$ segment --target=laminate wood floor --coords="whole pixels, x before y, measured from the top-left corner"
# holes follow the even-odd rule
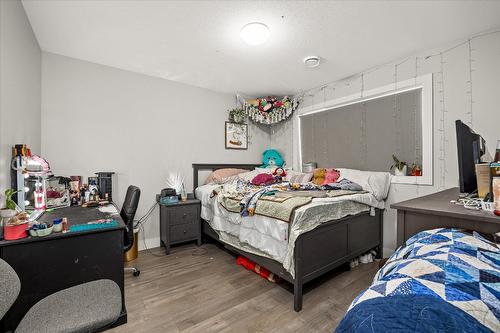
[[[108,332],[273,332],[332,332],[342,318],[351,302],[358,293],[369,286],[378,268],[378,263],[362,264],[350,271],[340,268],[305,286],[303,310],[297,314],[293,309],[293,295],[290,291],[291,285],[284,283],[280,285],[273,284],[261,278],[254,273],[236,265],[234,256],[213,244],[205,244],[198,248],[194,244],[174,247],[168,256],[159,248],[148,251],[141,251],[138,258],[130,264],[141,270],[141,275],[137,278],[126,272],[125,284],[126,304],[128,315],[128,323],[113,329]]]

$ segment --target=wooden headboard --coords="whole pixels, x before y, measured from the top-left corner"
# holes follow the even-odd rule
[[[220,169],[228,168],[232,168],[252,170],[257,167],[261,165],[262,164],[192,164],[193,172],[193,194],[198,185],[199,178],[198,175],[200,170],[208,170],[212,171]]]

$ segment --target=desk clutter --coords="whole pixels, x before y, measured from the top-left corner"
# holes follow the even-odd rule
[[[53,233],[88,230],[118,225],[116,221],[101,220],[90,222],[84,226],[69,225],[68,220],[63,214],[50,221],[39,222],[38,220],[45,212],[70,206],[93,207],[105,207],[112,203],[112,179],[115,172],[96,172],[94,176],[88,177],[86,184],[81,176],[57,176],[53,174],[48,161],[38,155],[32,155],[31,150],[24,144],[16,144],[12,149],[12,157],[11,166],[13,170],[11,182],[14,188],[5,190],[5,208],[0,210],[0,239],[13,240],[24,238],[29,236],[36,237],[44,237]],[[113,205],[113,213],[118,213]]]

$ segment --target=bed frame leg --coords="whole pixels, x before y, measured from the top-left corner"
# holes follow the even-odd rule
[[[302,307],[303,300],[302,287],[302,283],[296,280],[294,282],[294,310],[297,312],[301,311]]]
[[[302,289],[303,285],[302,280],[303,282],[302,269],[302,249],[303,241],[301,236],[296,241],[294,254],[295,266],[295,275],[293,283],[294,283],[294,310],[297,312],[301,311],[303,302],[303,291]]]

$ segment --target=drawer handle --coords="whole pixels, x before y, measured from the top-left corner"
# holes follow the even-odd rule
[[[188,232],[185,230],[182,232],[185,234]]]
[[[183,218],[186,218],[187,217],[187,213],[184,213],[183,216]]]

